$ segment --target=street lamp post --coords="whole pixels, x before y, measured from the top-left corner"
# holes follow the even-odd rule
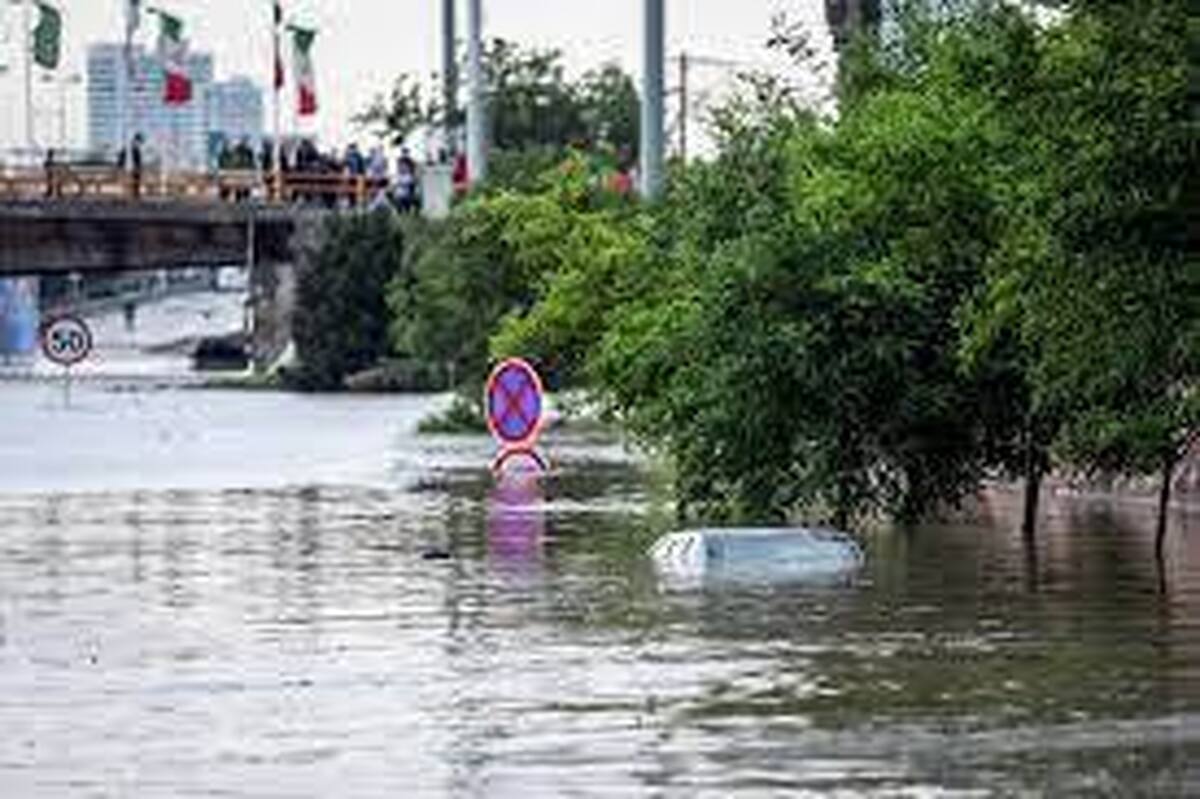
[[[467,159],[469,182],[475,186],[487,177],[486,94],[482,47],[482,33],[483,19],[482,0],[468,0],[468,64],[470,87],[467,120]]]
[[[665,25],[663,0],[644,0],[644,64],[641,124],[641,192],[646,199],[656,199],[661,192],[663,181],[664,153],[664,81]]]
[[[455,0],[442,0],[442,19],[443,101],[445,149],[448,154],[454,154],[458,148],[455,138],[456,113],[458,102],[458,71],[456,47],[456,25]]]

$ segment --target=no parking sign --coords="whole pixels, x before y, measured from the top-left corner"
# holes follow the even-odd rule
[[[543,418],[543,388],[539,375],[529,363],[521,359],[513,358],[500,363],[493,371],[487,383],[486,396],[487,421],[493,436],[504,446],[513,447],[532,446],[540,432]]]
[[[533,450],[544,422],[544,392],[541,380],[535,369],[523,359],[511,358],[499,363],[488,378],[485,394],[485,405],[488,428],[501,446],[501,450],[493,466],[498,472],[513,456],[520,455],[532,460],[541,468],[545,469],[545,461]]]

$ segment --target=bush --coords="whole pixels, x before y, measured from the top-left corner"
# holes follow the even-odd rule
[[[418,426],[418,431],[423,434],[479,434],[486,433],[488,429],[481,405],[478,401],[474,402],[461,395],[456,395],[451,404],[445,411],[423,419]]]
[[[390,212],[337,216],[327,223],[322,244],[312,261],[301,269],[298,279],[296,312],[292,323],[299,364],[292,378],[296,386],[304,390],[326,391],[343,389],[346,376],[373,366],[390,351],[389,312],[385,299],[386,287],[403,268],[404,235],[400,221]]]

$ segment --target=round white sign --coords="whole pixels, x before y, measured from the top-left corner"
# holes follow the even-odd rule
[[[43,325],[41,341],[43,352],[48,359],[62,366],[72,366],[86,359],[91,351],[93,343],[91,331],[81,318],[70,315],[62,315],[49,320]]]

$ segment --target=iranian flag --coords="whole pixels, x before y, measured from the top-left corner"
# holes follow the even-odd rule
[[[49,70],[55,70],[59,65],[61,53],[62,25],[62,15],[60,11],[47,3],[38,2],[39,20],[33,34],[33,58],[38,65]]]
[[[312,48],[317,31],[293,26],[290,30],[293,36],[294,58],[294,69],[297,88],[298,112],[301,116],[314,115],[317,110],[317,101],[314,69],[312,55]]]
[[[183,36],[183,22],[177,17],[160,11],[160,32],[158,44],[158,53],[164,73],[164,103],[171,105],[179,105],[189,103],[192,97],[192,84],[186,69],[187,44]]]

